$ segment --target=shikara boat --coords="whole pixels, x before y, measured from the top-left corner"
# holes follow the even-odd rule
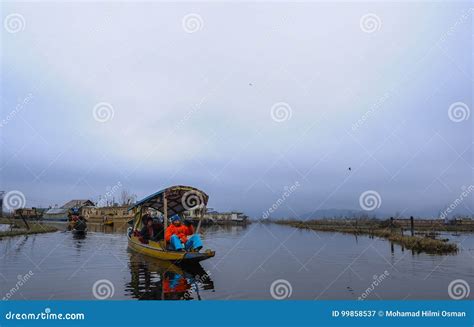
[[[168,249],[166,242],[163,240],[155,242],[150,240],[145,244],[140,239],[140,232],[142,225],[142,218],[148,208],[152,208],[162,213],[163,217],[163,222],[165,231],[168,225],[168,217],[177,214],[181,214],[188,210],[193,210],[197,208],[205,208],[208,201],[208,195],[202,191],[189,186],[172,186],[151,195],[138,202],[128,209],[134,213],[133,227],[129,227],[127,234],[128,240],[128,247],[132,250],[154,258],[176,262],[197,262],[208,259],[215,256],[215,252],[211,250],[207,250],[203,252],[179,251],[175,251]],[[198,224],[195,233],[198,234],[202,219]]]
[[[72,218],[69,224],[68,228],[70,228],[73,235],[76,236],[82,236],[86,235],[87,231],[87,223],[85,219],[81,216],[77,216],[74,218]]]

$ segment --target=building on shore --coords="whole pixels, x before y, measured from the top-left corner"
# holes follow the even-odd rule
[[[32,207],[34,208],[19,208],[14,210],[13,215],[14,218],[37,219],[42,219],[42,218],[44,214],[48,209],[42,208],[38,208]]]
[[[63,208],[59,208],[55,207],[57,208],[51,208],[46,211],[43,215],[42,218],[43,220],[54,221],[67,221],[68,219],[69,209]]]
[[[76,199],[69,201],[59,208],[57,207],[48,209],[43,215],[43,219],[53,221],[67,221],[69,215],[73,209],[77,210],[79,215],[84,216],[88,222],[95,223],[113,222],[114,223],[127,222],[133,218],[133,214],[128,211],[128,205],[117,205],[102,207],[97,207],[91,200],[85,199]]]
[[[91,200],[85,199],[74,199],[76,200],[71,200],[64,204],[61,208],[66,209],[71,209],[75,208],[80,210],[84,207],[91,206],[95,206],[95,205]]]
[[[102,223],[106,222],[121,223],[125,223],[133,218],[133,213],[128,211],[128,206],[120,205],[115,206],[101,207],[90,206],[82,207],[82,214],[89,222],[94,223]]]
[[[72,209],[77,209],[80,215],[83,215],[82,211],[84,207],[89,206],[94,206],[94,204],[91,200],[85,199],[75,199],[67,202],[60,208],[56,207],[48,209],[43,215],[42,217],[44,220],[55,221],[68,221],[68,216]]]
[[[245,224],[249,223],[248,216],[247,216],[241,212],[236,211],[226,212],[218,212],[211,208],[199,208],[185,212],[184,217],[186,219],[190,219],[194,221],[198,221],[202,215],[203,223],[208,224]]]

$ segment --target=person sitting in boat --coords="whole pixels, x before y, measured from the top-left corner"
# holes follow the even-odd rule
[[[148,241],[155,241],[158,235],[157,236],[157,231],[154,226],[152,218],[146,215],[142,218],[143,227],[141,231],[140,232],[141,239],[143,243],[148,243]]]
[[[156,218],[151,218],[153,222],[153,227],[155,235],[154,240],[157,241],[164,240],[164,233],[165,233],[164,229],[164,225],[160,219]]]
[[[146,213],[145,213],[142,218],[142,226],[145,227],[147,226],[148,220],[152,218],[150,214]]]
[[[191,224],[187,225],[181,223],[181,219],[179,215],[175,214],[170,219],[172,224],[166,228],[165,237],[167,243],[168,243],[171,250],[180,251],[199,251],[202,247],[202,242],[198,234],[194,234],[194,228]]]
[[[74,229],[78,231],[85,231],[87,228],[87,226],[85,218],[83,216],[79,216],[77,220],[76,220],[74,225]]]
[[[149,240],[156,241],[162,240],[164,237],[164,231],[163,233],[164,228],[162,224],[157,220],[156,222],[152,217],[148,216],[149,217],[144,217],[143,222],[145,226],[141,230],[140,234],[143,240],[147,243]]]

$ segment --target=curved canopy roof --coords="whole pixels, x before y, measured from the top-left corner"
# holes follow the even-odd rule
[[[195,209],[201,207],[206,206],[208,201],[208,195],[202,191],[194,187],[178,185],[179,186],[172,186],[157,192],[144,198],[136,203],[131,207],[128,210],[140,207],[153,208],[163,213],[164,213],[164,195],[166,195],[167,203],[167,212],[169,217],[175,214],[180,214],[186,211]]]

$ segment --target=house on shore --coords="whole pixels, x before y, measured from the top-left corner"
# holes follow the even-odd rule
[[[115,206],[99,207],[92,206],[82,207],[82,214],[89,222],[94,223],[112,222],[117,223],[125,223],[133,218],[133,213],[128,211],[128,206],[120,205]]]
[[[49,208],[43,215],[43,220],[54,221],[67,221],[68,217],[69,209],[63,208]]]
[[[59,208],[58,207],[52,208],[46,211],[43,215],[43,220],[56,221],[68,221],[68,216],[70,212],[73,208],[79,210],[79,215],[83,215],[82,211],[84,207],[89,206],[94,206],[94,204],[91,200],[85,199],[75,199],[69,201]]]
[[[42,218],[44,214],[48,209],[42,208],[38,208],[32,207],[34,208],[19,208],[14,210],[13,215],[14,218],[36,219],[38,219],[38,220]]]
[[[190,219],[194,221],[198,221],[202,214],[203,223],[212,224],[245,224],[249,223],[248,216],[247,216],[241,212],[236,211],[224,212],[218,212],[211,208],[199,208],[185,212],[184,216],[186,219]]]
[[[76,208],[80,210],[84,207],[89,206],[95,206],[95,205],[91,200],[85,199],[78,199],[74,200],[71,200],[63,205],[61,208],[65,209],[69,209]]]

